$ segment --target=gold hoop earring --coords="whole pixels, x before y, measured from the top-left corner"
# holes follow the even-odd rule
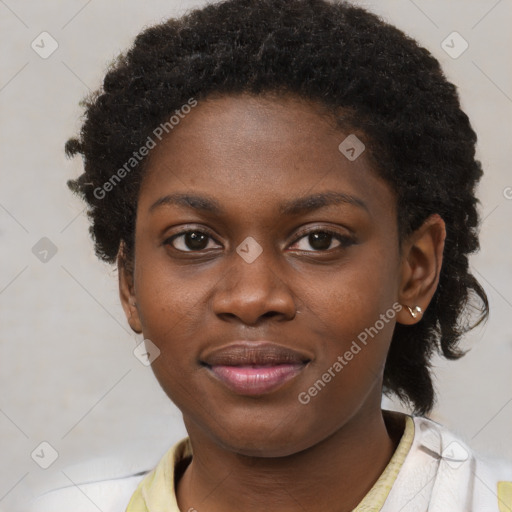
[[[422,309],[421,307],[416,305],[414,308],[409,307],[411,306],[406,305],[406,306],[410,313],[413,318],[417,318],[418,316],[418,315],[422,314]]]

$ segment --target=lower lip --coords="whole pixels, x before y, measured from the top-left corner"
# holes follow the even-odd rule
[[[229,388],[236,393],[246,395],[260,395],[269,393],[277,389],[300,373],[305,366],[304,364],[280,364],[282,365],[257,367],[249,366],[214,366],[209,368],[211,372]]]

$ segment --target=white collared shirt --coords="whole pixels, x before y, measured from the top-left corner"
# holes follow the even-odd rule
[[[512,512],[512,462],[478,458],[467,445],[443,427],[428,419],[415,417],[413,442],[382,508],[367,507],[366,512],[475,512]],[[28,512],[99,512],[124,512],[132,495],[147,471],[131,474],[120,471],[118,478],[95,481],[93,468],[88,482],[82,482],[44,494],[31,504]]]

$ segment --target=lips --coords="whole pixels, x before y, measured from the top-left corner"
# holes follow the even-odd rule
[[[259,395],[271,393],[301,373],[311,359],[308,355],[270,342],[248,342],[240,341],[211,351],[202,358],[201,364],[206,367],[212,377],[221,382],[235,393],[245,395]]]

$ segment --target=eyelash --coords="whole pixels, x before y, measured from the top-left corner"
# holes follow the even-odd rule
[[[298,234],[292,245],[294,245],[299,241],[308,236],[315,233],[324,233],[330,235],[340,243],[340,245],[332,249],[303,251],[304,252],[325,253],[342,248],[346,248],[355,243],[355,241],[351,237],[343,235],[335,231],[328,228],[318,228],[302,232]],[[199,229],[187,229],[189,230],[182,231],[166,239],[163,243],[165,245],[170,245],[175,250],[182,253],[197,253],[206,249],[196,250],[189,250],[185,251],[180,249],[176,249],[173,245],[174,240],[190,233],[194,233],[204,235],[218,244],[217,240],[206,231]]]

